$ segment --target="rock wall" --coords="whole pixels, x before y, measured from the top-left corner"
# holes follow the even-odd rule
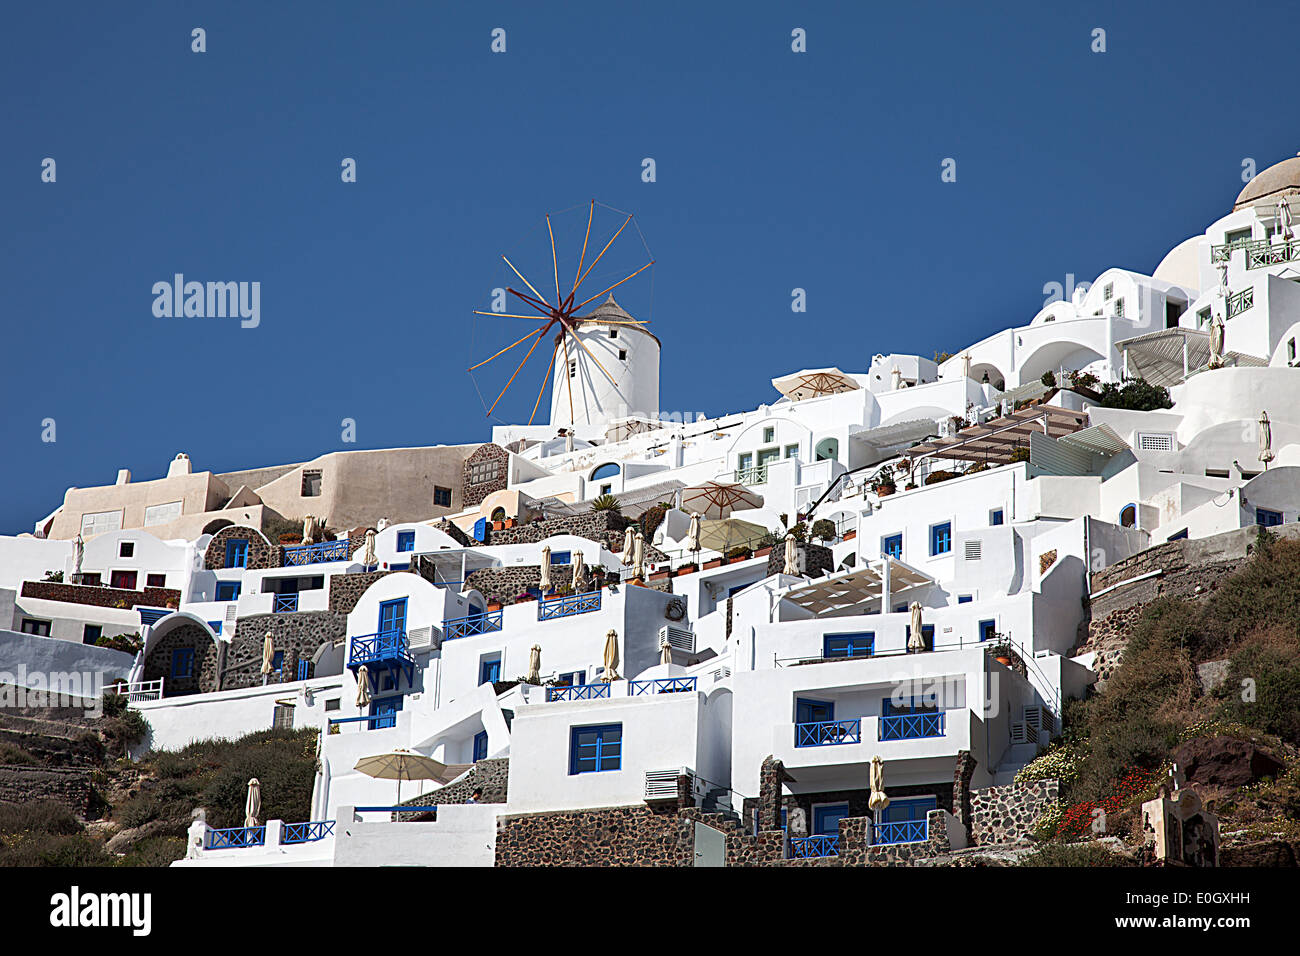
[[[800,543],[797,548],[799,564],[805,575],[815,578],[832,573],[835,568],[832,549],[823,546],[809,543]],[[785,545],[783,541],[773,546],[768,556],[767,571],[769,575],[782,573],[785,565]]]
[[[180,696],[188,694],[212,692],[218,689],[218,646],[206,629],[195,623],[184,623],[172,629],[153,646],[145,660],[142,679],[146,681],[163,679],[164,697]],[[194,650],[194,662],[190,678],[173,677],[171,671],[172,651],[187,648]]]
[[[298,659],[311,659],[321,644],[344,638],[346,631],[346,617],[329,611],[255,615],[239,619],[235,636],[227,648],[220,677],[220,688],[226,690],[260,685],[262,681],[261,665],[265,635],[270,631],[275,651],[285,652],[280,674],[271,674],[269,683],[296,681]]]
[[[182,593],[177,589],[150,587],[139,589],[129,589],[92,585],[82,585],[53,582],[23,581],[21,591],[22,596],[36,599],[58,601],[107,608],[133,608],[137,606],[178,608]]]
[[[1059,782],[1053,778],[1024,784],[1014,784],[973,790],[971,794],[972,825],[969,836],[971,844],[984,845],[1013,842],[1027,838],[1032,832],[1033,824],[1049,806],[1056,803],[1059,797]]]
[[[78,816],[84,816],[89,811],[94,792],[89,771],[81,769],[3,765],[0,769],[0,803],[20,804],[49,799],[66,807]]]
[[[488,495],[506,488],[508,483],[509,463],[509,452],[494,443],[484,443],[464,460],[461,495],[461,508],[467,509],[480,505]],[[497,467],[495,476],[486,481],[471,482],[471,475],[474,465],[495,461]]]
[[[245,539],[249,541],[246,562],[246,569],[266,569],[279,567],[281,563],[281,551],[278,546],[273,546],[258,529],[241,525],[231,525],[220,530],[213,537],[205,551],[204,566],[207,570],[220,570],[225,568],[227,542],[232,539]]]

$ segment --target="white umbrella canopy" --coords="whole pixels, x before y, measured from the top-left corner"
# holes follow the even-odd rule
[[[660,646],[661,654],[661,663],[667,665],[672,664],[672,649],[671,644],[667,641],[663,641]]]
[[[375,540],[376,534],[374,529],[367,529],[365,536],[365,543],[363,552],[360,561],[366,567],[374,566],[378,563],[377,554],[375,548]]]
[[[764,498],[738,483],[709,481],[697,486],[688,487],[682,490],[682,506],[683,510],[699,512],[703,518],[724,518],[730,515],[733,510],[749,510],[763,507]]]
[[[1216,369],[1223,365],[1224,345],[1224,326],[1222,318],[1216,313],[1211,321],[1209,343],[1210,351],[1209,368]]]
[[[910,606],[911,618],[910,632],[907,644],[908,651],[923,651],[925,646],[923,631],[922,607],[919,602],[913,601]]]
[[[636,529],[635,525],[629,524],[625,529],[622,557],[624,565],[631,565],[632,561],[633,552]]]
[[[261,809],[260,781],[256,778],[251,778],[248,783],[244,827],[250,828],[259,826],[259,817]]]
[[[788,575],[798,575],[797,552],[797,543],[794,535],[790,534],[786,536],[785,545],[785,561],[782,573]]]
[[[358,670],[356,677],[358,687],[356,699],[356,706],[359,708],[366,708],[371,703],[371,696],[369,686],[369,673],[366,665],[362,665]]]
[[[844,392],[856,390],[861,387],[854,379],[836,367],[801,370],[772,380],[773,387],[793,402]]]
[[[551,548],[548,546],[544,546],[541,555],[539,588],[544,592],[548,591],[552,586],[551,575]]]
[[[572,579],[571,584],[574,592],[579,593],[586,590],[585,586],[586,582],[586,571],[585,560],[581,551],[575,551],[573,554],[572,565]]]
[[[891,801],[884,791],[883,774],[883,760],[877,755],[872,758],[870,772],[870,787],[869,808],[876,812],[882,811],[888,807]]]
[[[406,780],[442,780],[448,769],[446,765],[430,757],[403,748],[386,753],[360,758],[355,766],[355,770],[376,779],[391,779],[397,781],[397,804],[401,802],[401,781]]]
[[[1271,424],[1266,411],[1262,411],[1259,423],[1259,459],[1267,468],[1267,463],[1273,460],[1275,456],[1271,448]]]
[[[697,512],[692,512],[690,518],[690,523],[686,543],[686,550],[694,552],[701,550],[701,515]]]
[[[696,545],[690,550],[698,550],[705,548],[724,554],[732,548],[742,546],[756,546],[767,532],[766,528],[761,525],[738,518],[708,519],[701,522]]]
[[[632,565],[634,578],[644,578],[645,546],[644,537],[640,531],[636,531],[633,549],[633,558]]]
[[[274,646],[272,633],[268,631],[265,636],[263,650],[261,668],[261,675],[266,676],[271,674],[273,669],[274,653]]]
[[[541,659],[541,650],[540,645],[535,644],[530,648],[529,666],[526,681],[531,684],[539,683],[540,679]]]
[[[604,671],[602,680],[606,682],[618,680],[617,665],[619,661],[617,631],[612,629],[607,632],[603,655]]]

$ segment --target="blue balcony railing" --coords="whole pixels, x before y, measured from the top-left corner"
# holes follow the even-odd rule
[[[923,842],[928,839],[928,820],[919,820],[888,823],[878,823],[874,825],[873,845],[886,845],[908,843]]]
[[[697,677],[687,677],[656,679],[629,682],[629,696],[637,696],[649,694],[692,692],[696,690]]]
[[[861,743],[861,722],[859,718],[845,720],[818,722],[799,723],[795,725],[796,733],[796,747],[809,747]]]
[[[400,806],[360,806],[354,807],[354,813],[361,813],[386,812],[390,814],[389,822],[403,822],[403,816],[409,817],[426,814],[431,814],[436,822],[438,805],[417,806],[402,805]]]
[[[307,680],[311,678],[313,669],[312,661],[300,659],[297,665],[297,680]]]
[[[282,828],[281,845],[301,844],[320,841],[334,832],[335,821],[317,821],[300,823],[286,824]]]
[[[341,718],[333,718],[329,720],[329,734],[337,734],[341,724],[362,723],[366,725],[363,729],[367,730],[384,729],[396,727],[396,711],[387,713],[370,716],[364,716]]]
[[[266,827],[264,826],[214,830],[209,830],[206,849],[212,850],[230,848],[261,846],[265,845],[265,835]]]
[[[354,637],[352,641],[348,667],[358,667],[362,665],[390,661],[410,662],[414,659],[410,656],[408,636],[404,630],[392,630]]]
[[[601,610],[601,592],[598,590],[593,592],[565,596],[557,598],[545,598],[538,601],[538,621],[551,620]]]
[[[546,701],[562,701],[585,700],[610,697],[610,683],[598,683],[560,687],[547,687],[546,696]]]
[[[892,741],[940,737],[944,735],[944,712],[909,715],[894,715],[881,717],[879,724],[879,741]]]
[[[445,640],[479,635],[502,630],[503,609],[496,610],[447,620],[443,622]]]
[[[816,835],[803,838],[793,838],[789,840],[791,858],[813,858],[838,855],[838,835]]]
[[[349,542],[345,539],[316,544],[284,548],[283,567],[301,566],[348,559],[348,552]]]
[[[296,612],[298,609],[298,593],[274,594],[273,612],[277,613]]]

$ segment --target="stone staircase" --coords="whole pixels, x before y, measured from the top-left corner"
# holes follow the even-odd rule
[[[1022,743],[1011,745],[1003,755],[999,763],[993,770],[993,786],[1001,786],[1013,783],[1015,774],[1038,755],[1040,751],[1039,745],[1035,743]]]

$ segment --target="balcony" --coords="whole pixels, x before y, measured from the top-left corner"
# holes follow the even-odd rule
[[[793,838],[789,839],[790,857],[795,859],[814,858],[838,855],[838,835],[817,835],[801,838]]]
[[[546,687],[546,701],[568,701],[610,698],[611,683],[602,682],[598,683],[560,687]]]
[[[879,741],[897,741],[940,737],[944,736],[945,713],[939,712],[919,714],[886,716],[880,718],[878,737]]]
[[[697,688],[697,677],[686,677],[655,679],[644,681],[628,681],[628,696],[638,696],[651,694],[694,692]]]
[[[298,593],[284,593],[282,594],[275,594],[273,600],[273,613],[289,613],[298,611]]]
[[[589,593],[570,595],[554,598],[545,598],[538,601],[537,620],[541,622],[601,610],[601,592],[597,590]]]
[[[303,566],[334,561],[345,561],[349,558],[348,551],[349,542],[345,539],[337,541],[325,542],[316,544],[283,548],[282,567]]]
[[[408,634],[403,630],[391,630],[352,638],[348,666],[354,673],[362,666],[378,665],[387,669],[396,681],[399,673],[405,673],[409,684],[413,679],[415,659],[411,655]]]
[[[164,677],[153,680],[130,683],[117,683],[107,688],[106,693],[127,697],[128,702],[159,700],[164,696]]]
[[[1227,300],[1227,318],[1232,318],[1251,308],[1253,304],[1254,290],[1252,286],[1230,296]]]
[[[282,825],[281,845],[293,845],[320,841],[333,834],[335,825],[334,821],[317,821]]]
[[[502,630],[502,622],[503,610],[498,610],[445,620],[443,624],[444,630],[444,640],[474,636]]]
[[[878,823],[874,825],[873,845],[889,845],[909,843],[924,842],[928,839],[928,818],[927,820],[896,822],[892,823]]]
[[[1232,252],[1239,248],[1245,250],[1245,268],[1249,270],[1292,262],[1300,260],[1300,239],[1284,241],[1271,239],[1237,241],[1225,244],[1211,246],[1211,261],[1215,264],[1229,260]]]
[[[763,464],[747,468],[737,469],[734,473],[734,481],[746,485],[756,485],[768,483],[768,464]]]
[[[860,718],[844,720],[802,723],[795,724],[795,746],[800,748],[862,743]]]
[[[209,830],[207,843],[204,849],[209,850],[261,846],[265,845],[266,827],[264,826],[213,830]]]

